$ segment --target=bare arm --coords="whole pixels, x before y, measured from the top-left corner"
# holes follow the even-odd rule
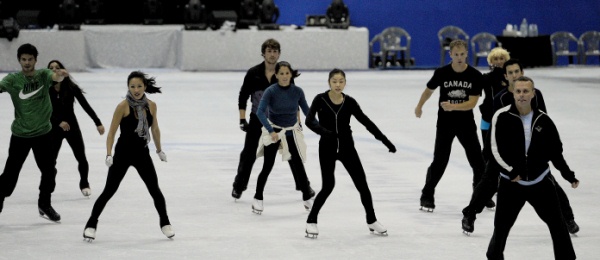
[[[126,108],[128,108],[128,105],[126,101],[122,101],[117,107],[113,115],[113,117],[107,136],[106,146],[107,150],[107,156],[112,156],[112,149],[116,132],[120,124],[121,120],[125,115]]]
[[[239,109],[239,113],[240,119],[245,119],[246,115],[246,110],[244,109]]]
[[[422,94],[418,103],[415,109],[415,114],[417,118],[420,118],[422,114],[422,108],[425,102],[430,98],[434,91],[435,90],[430,89],[426,87]]]
[[[441,106],[444,110],[445,111],[465,111],[472,110],[477,104],[479,97],[480,96],[475,95],[473,96],[469,96],[469,97],[468,101],[462,103],[456,104],[451,104],[451,103],[447,101],[441,102]]]
[[[156,152],[158,153],[162,151],[160,130],[157,117],[157,106],[155,102],[149,100],[150,113],[153,115],[153,122],[151,127],[151,131],[154,142],[156,148]]]

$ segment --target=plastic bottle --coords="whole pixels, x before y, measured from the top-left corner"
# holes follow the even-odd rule
[[[524,18],[522,21],[520,28],[521,36],[522,37],[527,37],[528,35],[528,24],[526,19]]]

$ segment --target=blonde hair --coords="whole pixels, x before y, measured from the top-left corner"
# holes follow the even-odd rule
[[[494,47],[490,52],[487,57],[488,64],[491,65],[492,65],[492,59],[496,57],[504,57],[505,61],[506,61],[510,60],[510,56],[509,52],[505,49],[501,47]]]
[[[459,46],[461,46],[465,48],[465,50],[468,50],[468,46],[467,42],[461,39],[454,39],[449,45],[450,50],[451,52],[453,48]]]

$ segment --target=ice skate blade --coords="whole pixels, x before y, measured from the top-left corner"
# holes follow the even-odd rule
[[[56,223],[60,224],[61,223],[60,220],[56,221],[49,218],[45,215],[44,214],[40,214],[40,217],[50,221]]]
[[[262,214],[262,210],[258,210],[253,207],[252,210],[253,213],[259,215],[261,215]]]
[[[465,234],[467,236],[471,236],[472,232],[470,232],[464,230],[462,231],[464,235]]]
[[[495,207],[486,207],[487,210],[491,211],[495,211]]]
[[[83,241],[88,243],[92,243],[94,240],[94,238],[88,237],[84,237]]]
[[[305,237],[308,238],[313,239],[317,239],[318,234],[314,234],[306,232],[306,233]]]
[[[420,208],[421,212],[422,211],[430,213],[433,213],[434,209],[435,208],[430,208],[422,206]]]
[[[381,232],[381,233],[374,230],[375,229],[370,229],[371,234],[381,236],[388,236],[387,230],[383,232]]]

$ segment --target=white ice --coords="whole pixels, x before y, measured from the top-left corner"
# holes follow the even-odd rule
[[[237,98],[244,72],[187,72],[147,69],[165,93],[148,96],[157,103],[163,148],[169,158],[166,164],[153,154],[161,188],[166,198],[168,212],[176,235],[172,242],[163,236],[151,198],[136,171],[131,167],[117,193],[108,203],[99,221],[96,240],[91,244],[83,242],[82,233],[93,204],[105,185],[107,168],[104,164],[106,135],[100,136],[91,120],[77,103],[76,110],[83,133],[90,167],[91,199],[84,198],[79,191],[77,165],[69,146],[64,142],[57,164],[58,173],[56,190],[53,194],[53,205],[63,218],[59,225],[39,217],[36,209],[40,174],[30,153],[22,170],[16,190],[6,201],[0,217],[0,259],[483,259],[493,230],[494,211],[487,210],[478,216],[473,234],[469,237],[461,232],[461,211],[470,199],[472,174],[461,145],[455,142],[449,165],[436,191],[436,209],[434,213],[418,211],[420,191],[424,183],[426,170],[432,159],[438,92],[427,102],[421,120],[414,117],[414,108],[433,70],[397,71],[348,71],[346,93],[356,98],[364,111],[399,149],[393,155],[354,119],[352,125],[357,148],[366,172],[378,220],[388,228],[389,237],[370,235],[358,194],[343,165],[337,164],[335,189],[320,213],[318,225],[320,233],[317,239],[307,239],[304,232],[307,213],[303,207],[300,192],[295,191],[289,166],[278,158],[265,190],[263,215],[252,214],[251,207],[257,177],[262,165],[262,157],[255,165],[247,192],[235,203],[230,194],[245,134],[238,128]],[[564,155],[582,184],[575,190],[555,171],[556,178],[567,193],[581,230],[572,240],[579,259],[597,259],[600,252],[600,209],[594,206],[600,198],[599,154],[600,134],[600,67],[564,67],[560,68],[526,69],[525,74],[532,77],[544,94],[550,115],[558,126],[564,145]],[[116,105],[126,94],[126,78],[130,70],[95,70],[71,74],[86,92],[86,97],[108,129]],[[552,243],[547,227],[528,204],[523,209],[509,237],[505,253],[506,259],[553,259]],[[2,93],[0,100],[0,161],[6,161],[13,110],[9,95]],[[305,129],[309,157],[305,166],[313,187],[319,192],[321,180],[318,158],[318,135]],[[295,83],[304,89],[309,105],[315,95],[327,89],[327,71],[302,73]],[[479,111],[475,115],[479,124]]]

